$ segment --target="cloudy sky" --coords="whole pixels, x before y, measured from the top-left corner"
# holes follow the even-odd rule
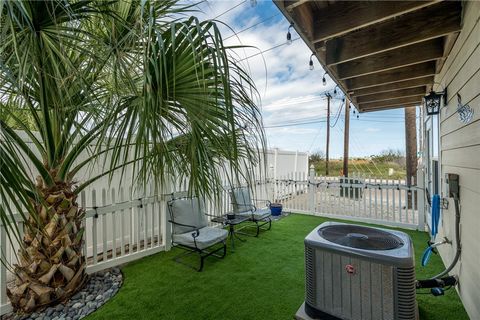
[[[269,148],[314,152],[320,150],[325,151],[327,102],[324,94],[329,90],[332,94],[335,83],[327,77],[327,85],[323,87],[322,78],[324,71],[314,57],[314,70],[310,71],[308,64],[311,52],[299,37],[292,28],[292,44],[286,45],[286,35],[289,24],[271,0],[210,0],[198,6],[200,11],[196,15],[201,19],[210,19],[215,18],[225,23],[221,28],[226,45],[242,44],[254,47],[243,49],[237,53],[251,73],[261,95],[261,105]],[[405,141],[404,136],[403,109],[360,114],[358,119],[351,108],[350,140],[350,156],[368,156],[389,148],[404,150]],[[331,156],[342,157],[345,103],[342,108],[342,94],[340,91],[331,103]]]

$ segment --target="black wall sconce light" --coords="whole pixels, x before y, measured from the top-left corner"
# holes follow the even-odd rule
[[[447,103],[447,90],[446,88],[441,92],[436,92],[432,89],[429,94],[424,97],[425,105],[427,113],[427,115],[435,115],[439,113],[440,112],[442,96],[445,104]]]

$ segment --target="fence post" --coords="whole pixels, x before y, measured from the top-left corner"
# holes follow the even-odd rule
[[[298,161],[298,150],[296,150],[295,153],[294,161],[294,165],[293,172],[296,172],[297,171]]]
[[[425,203],[425,186],[424,173],[423,169],[418,168],[417,173],[417,187],[418,185],[417,194],[417,199],[418,221],[418,230],[423,231],[425,230],[425,216],[426,218],[425,212],[426,208]]]
[[[312,164],[309,169],[308,186],[308,207],[309,211],[314,213],[315,211],[315,193],[316,189],[315,178],[315,168],[313,164]]]
[[[272,163],[269,168],[270,171],[268,180],[270,184],[270,189],[271,195],[270,200],[271,198],[273,202],[276,202],[276,198],[275,200],[276,194],[276,181],[274,165]]]
[[[275,148],[274,151],[274,156],[273,175],[273,192],[274,194],[272,199],[276,202],[277,202],[277,200],[276,198],[278,194],[277,191],[278,185],[277,187],[278,170],[277,165],[278,167],[278,161],[277,163],[278,155],[278,148]]]
[[[170,214],[168,210],[168,202],[170,199],[170,195],[167,195],[174,189],[172,188],[173,182],[166,178],[164,186],[161,189],[160,195],[158,195],[160,203],[162,213],[161,218],[162,218],[161,223],[162,233],[164,240],[165,251],[169,251],[171,248],[171,225],[169,221],[170,220],[169,216]]]

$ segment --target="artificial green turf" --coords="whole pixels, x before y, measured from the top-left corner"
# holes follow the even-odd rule
[[[236,251],[229,254],[222,260],[207,258],[204,271],[200,273],[172,261],[172,257],[180,253],[180,249],[160,253],[131,263],[122,268],[124,275],[124,283],[118,294],[105,305],[87,318],[88,320],[97,319],[225,319],[291,319],[304,299],[304,237],[315,227],[328,219],[303,215],[291,215],[273,223],[272,230],[262,233],[259,238],[250,237],[243,243],[236,241]],[[445,296],[417,295],[421,319],[469,319],[454,289],[446,292]],[[417,268],[417,278],[424,278],[435,274],[443,270],[443,264],[438,256],[433,256],[427,268],[420,267],[420,258],[428,238],[426,233],[414,231],[406,231],[413,239],[415,248]]]

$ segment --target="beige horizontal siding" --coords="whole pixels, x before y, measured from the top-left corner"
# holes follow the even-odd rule
[[[441,135],[443,138],[448,136],[448,135],[464,128],[466,125],[459,121],[458,118],[458,114],[455,113],[447,119],[443,120],[441,124]],[[478,106],[480,103],[480,95],[468,103],[472,108],[476,109],[475,108],[474,106]],[[471,122],[466,126],[470,126],[472,125],[479,120],[480,120],[480,114],[477,112],[475,112]]]
[[[442,165],[447,165],[467,168],[480,170],[480,145],[476,145],[474,146],[464,147],[442,151]],[[480,179],[480,172],[478,172],[473,174],[479,174]]]
[[[442,148],[444,152],[454,149],[469,147],[479,145],[480,143],[480,120],[477,119],[476,121],[469,124],[472,128],[462,127],[461,129],[453,131],[446,135],[442,137]],[[465,135],[465,130],[471,130],[471,135]]]
[[[464,2],[463,28],[456,42],[439,75],[434,79],[448,90],[448,104],[442,108],[440,116],[440,154],[442,179],[446,173],[457,173],[460,177],[461,232],[462,252],[460,261],[452,273],[459,275],[460,283],[457,289],[469,315],[473,319],[480,319],[480,270],[478,266],[480,254],[480,242],[478,238],[480,227],[480,1]],[[451,240],[455,239],[454,228],[455,214],[453,200],[450,198],[450,207],[442,212],[442,224],[439,237],[446,237]],[[456,112],[457,108],[457,93],[461,94],[462,104],[467,104],[474,109],[475,114],[471,122],[467,124],[461,123]],[[455,253],[455,245],[444,245],[439,248],[444,264],[449,265]],[[445,183],[442,183],[442,195],[447,197]],[[441,91],[441,85],[436,89]]]

